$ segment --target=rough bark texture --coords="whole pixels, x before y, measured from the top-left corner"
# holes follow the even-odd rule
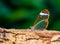
[[[60,44],[60,32],[58,31],[51,31],[43,30],[45,31],[37,30],[31,30],[29,29],[25,30],[19,29],[21,30],[15,29],[17,30],[13,29],[4,29],[0,28],[0,44]]]

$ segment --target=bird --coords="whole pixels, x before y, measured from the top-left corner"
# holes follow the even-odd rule
[[[48,9],[45,9],[41,11],[35,21],[31,27],[31,30],[38,29],[42,29],[43,30],[47,28],[49,23],[49,20],[48,22],[50,15],[50,13]]]

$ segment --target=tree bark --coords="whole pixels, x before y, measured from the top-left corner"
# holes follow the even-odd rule
[[[58,31],[46,30],[40,31],[42,30],[34,30],[26,29],[28,30],[20,29],[6,29],[0,28],[0,44],[60,44],[60,31]]]

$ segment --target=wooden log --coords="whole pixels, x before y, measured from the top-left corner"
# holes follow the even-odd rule
[[[25,29],[27,30],[21,29],[6,29],[0,28],[0,44],[60,44],[60,31],[56,31],[48,30],[42,30],[44,31],[40,30],[35,30]]]

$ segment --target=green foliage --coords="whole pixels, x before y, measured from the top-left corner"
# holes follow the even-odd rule
[[[0,0],[0,21],[1,19],[0,23],[0,27],[9,28],[29,28],[34,22],[40,11],[42,11],[42,10],[47,8],[48,10],[49,8],[50,14],[49,25],[47,29],[58,29],[59,31],[60,27],[59,28],[60,24],[60,19],[59,21],[60,17],[59,18],[60,14],[60,0]],[[57,21],[57,19],[58,19],[58,20]]]

